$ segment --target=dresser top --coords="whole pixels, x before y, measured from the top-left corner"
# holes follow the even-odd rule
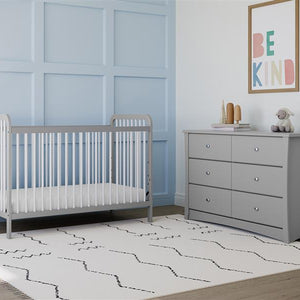
[[[300,137],[300,133],[287,133],[277,132],[265,131],[251,130],[235,131],[231,131],[207,129],[208,130],[184,130],[183,132],[186,134],[200,134],[221,135],[228,135],[249,136],[255,136],[276,137],[281,137],[279,138],[286,137],[291,138]]]

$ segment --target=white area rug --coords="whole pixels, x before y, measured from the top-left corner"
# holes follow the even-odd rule
[[[300,242],[287,244],[247,232],[216,225],[193,221],[186,221],[180,214],[162,217],[156,217],[151,225],[145,219],[141,219],[41,230],[13,234],[13,239],[7,240],[4,234],[0,235],[0,277],[31,297],[37,299],[143,299],[231,282],[300,268]]]

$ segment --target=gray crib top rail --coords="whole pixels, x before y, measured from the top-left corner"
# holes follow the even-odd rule
[[[130,115],[126,114],[127,115],[118,114],[111,116],[111,125],[77,125],[49,126],[12,126],[10,117],[6,114],[0,114],[0,120],[5,121],[6,127],[10,133],[15,134],[38,133],[67,133],[90,132],[146,132],[144,131],[152,132],[152,120],[150,115],[134,114]],[[126,120],[129,122],[122,123],[117,120]],[[144,120],[144,123],[139,122]],[[136,123],[131,122],[135,121]]]
[[[152,127],[148,126],[139,126],[131,127],[133,126],[120,127],[116,127],[108,125],[87,125],[83,126],[11,126],[11,133],[15,134],[36,133],[57,133],[55,132],[64,133],[68,133],[89,132],[125,132],[150,131]]]

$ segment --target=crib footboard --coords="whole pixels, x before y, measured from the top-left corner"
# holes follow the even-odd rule
[[[152,170],[151,166],[152,146],[152,122],[149,115],[114,115],[111,120],[111,125],[81,126],[11,126],[8,115],[1,115],[0,123],[0,216],[7,219],[7,237],[11,236],[11,221],[16,219],[87,212],[106,210],[144,207],[148,207],[148,220],[152,222]]]

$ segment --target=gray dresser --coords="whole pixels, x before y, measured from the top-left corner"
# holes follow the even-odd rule
[[[185,132],[186,166],[186,197],[185,218],[222,224],[239,228],[258,233],[286,242],[290,242],[300,238],[300,134],[275,133],[254,131],[234,132],[216,131],[190,130]]]

